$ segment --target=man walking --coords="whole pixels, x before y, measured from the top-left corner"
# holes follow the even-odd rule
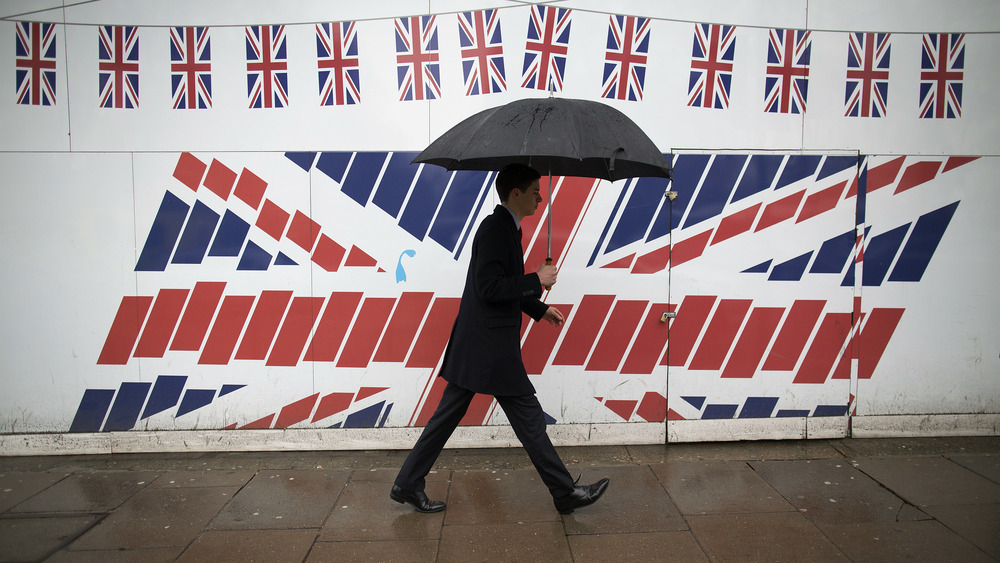
[[[538,171],[524,165],[510,164],[497,175],[496,186],[502,204],[483,220],[474,238],[469,269],[459,310],[444,357],[440,374],[448,383],[436,410],[402,466],[390,493],[390,498],[400,503],[406,502],[421,512],[437,512],[445,508],[445,503],[428,499],[424,492],[425,478],[466,411],[475,393],[493,395],[507,416],[515,433],[552,496],[556,509],[565,515],[595,502],[604,494],[609,482],[606,478],[587,486],[576,486],[547,436],[544,415],[525,370],[520,352],[520,325],[522,311],[536,321],[543,320],[560,327],[565,319],[560,311],[541,302],[542,287],[555,284],[558,271],[554,265],[541,265],[537,272],[525,275],[520,226],[521,219],[535,213],[541,201]]]

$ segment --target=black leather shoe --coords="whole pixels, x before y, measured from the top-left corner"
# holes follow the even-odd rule
[[[594,503],[603,495],[607,488],[609,483],[609,479],[605,478],[593,484],[585,486],[576,486],[573,493],[559,499],[554,500],[555,506],[559,513],[564,514],[570,514],[577,508],[584,507]]]
[[[424,491],[407,491],[395,485],[391,488],[390,497],[391,499],[399,503],[408,503],[417,511],[423,513],[432,513],[441,511],[445,509],[446,504],[442,502],[429,500]]]

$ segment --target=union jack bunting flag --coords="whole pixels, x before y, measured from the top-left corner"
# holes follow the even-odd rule
[[[506,85],[500,22],[498,9],[460,13],[458,18],[459,34],[466,96],[495,93],[506,91]]]
[[[521,87],[541,90],[562,91],[570,36],[571,9],[535,5],[531,7],[529,18]]]
[[[712,24],[695,24],[688,95],[689,95],[688,106],[721,109],[726,109],[729,105],[736,41],[735,26]]]
[[[961,117],[964,70],[965,34],[923,34],[920,86],[920,118],[956,118]]]
[[[288,96],[287,59],[285,29],[284,25],[249,26],[245,28],[246,35],[247,79],[249,108],[278,108],[288,106]]]
[[[805,112],[807,96],[811,45],[811,31],[783,29],[770,29],[765,84],[765,111],[775,113],[789,113],[800,114]]]
[[[360,71],[358,49],[358,40],[356,22],[329,23],[317,24],[316,31],[319,89],[321,105],[351,105],[360,103]]]
[[[643,95],[650,31],[649,18],[613,15],[610,19],[604,68],[602,97],[611,99],[642,101]]]
[[[846,109],[845,116],[858,117],[884,117],[886,113],[889,78],[890,46],[890,33],[850,33],[849,38],[845,101]]]
[[[16,99],[18,104],[35,105],[54,105],[56,98],[56,44],[55,25],[51,23],[25,22],[17,22],[15,44],[15,71]]]
[[[138,107],[139,83],[139,47],[137,26],[100,26],[99,31],[99,93],[100,107],[109,108],[124,108],[133,109]]]
[[[170,31],[171,81],[173,109],[206,109],[212,107],[211,58],[210,38],[207,27],[172,27]]]
[[[396,18],[395,25],[398,88],[400,101],[439,99],[441,95],[439,54],[436,16],[414,16],[406,18]]]

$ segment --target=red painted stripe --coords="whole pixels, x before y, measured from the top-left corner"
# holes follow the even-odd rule
[[[567,325],[567,333],[553,361],[553,365],[584,365],[607,315],[615,299],[613,295],[585,295],[582,299],[577,313],[570,319]]]
[[[185,289],[161,289],[158,293],[147,322],[134,352],[134,357],[162,358],[166,350],[179,318],[189,291]]]
[[[882,356],[905,310],[893,308],[876,308],[868,316],[867,323],[863,326],[860,338],[859,379],[870,379]]]
[[[333,292],[315,331],[312,341],[306,352],[304,361],[334,361],[343,341],[363,295],[361,292]]]
[[[396,301],[394,298],[369,298],[364,300],[356,321],[348,337],[337,363],[337,367],[367,367],[380,337],[386,325],[389,316]]]
[[[609,399],[604,404],[604,406],[615,413],[625,421],[629,421],[633,412],[634,412],[639,401],[635,400],[613,400]]]
[[[755,374],[767,347],[775,333],[777,327],[784,313],[784,308],[754,308],[722,374],[722,378],[752,378]]]
[[[615,269],[627,269],[631,267],[636,255],[637,254],[633,253],[632,254],[600,267],[602,268]]]
[[[676,304],[654,303],[643,320],[639,328],[639,332],[621,370],[620,374],[651,374],[655,368],[658,360],[663,352],[667,342],[669,327],[668,323],[662,322],[661,318],[662,312],[673,312],[676,308]]]
[[[692,260],[701,256],[707,246],[712,234],[712,229],[704,232],[674,244],[670,258],[672,266],[677,266],[685,262]]]
[[[826,212],[834,209],[847,184],[847,180],[837,185],[824,189],[809,196],[806,200],[795,222],[798,223]]]
[[[769,204],[765,208],[753,232],[757,232],[793,217],[798,209],[806,190],[801,191]]]
[[[972,156],[974,157],[962,156],[954,156],[948,158],[942,171],[942,172],[947,172],[953,169],[968,163],[976,160],[981,157]]]
[[[607,323],[599,338],[586,368],[589,371],[617,371],[647,307],[648,301],[623,301],[616,303]]]
[[[416,333],[433,297],[433,293],[428,292],[424,293],[404,292],[400,297],[374,357],[375,362],[403,362],[414,340]]]
[[[762,369],[772,371],[790,371],[794,369],[827,301],[811,300],[795,300],[764,364]]]
[[[671,247],[666,246],[638,257],[631,271],[632,273],[645,274],[655,273],[664,270],[669,262]]]
[[[894,182],[905,160],[906,156],[902,156],[868,170],[866,191],[869,193],[886,186]]]
[[[485,424],[493,403],[494,398],[489,395],[475,394],[465,414],[459,423],[460,426],[480,426]]]
[[[305,420],[309,417],[319,397],[319,393],[315,394],[297,401],[283,407],[278,415],[274,428],[278,429],[285,428]]]
[[[692,370],[718,370],[722,367],[726,357],[752,304],[752,300],[723,299],[721,300],[700,344],[688,368]]]
[[[241,427],[239,429],[269,429],[274,418],[275,414],[273,413]]]
[[[806,383],[821,384],[825,382],[829,376],[844,347],[845,342],[850,333],[852,321],[852,313],[827,313],[824,318],[810,347],[792,383]]]
[[[457,315],[460,302],[460,298],[436,298],[407,360],[406,367],[429,368],[435,368],[444,351],[449,338],[454,321]]]
[[[169,349],[177,351],[195,351],[200,350],[211,322],[222,296],[226,282],[197,282],[192,292]]]
[[[921,161],[907,167],[902,176],[894,194],[897,194],[917,186],[934,178],[941,167],[942,162],[926,161]]]
[[[262,291],[254,311],[236,354],[236,359],[264,360],[266,357],[292,294],[292,291]]]
[[[686,296],[680,305],[676,317],[671,323],[670,331],[671,335],[669,344],[660,364],[674,366],[684,366],[701,332],[717,298],[713,296]]]
[[[664,396],[656,392],[648,391],[644,395],[636,412],[636,414],[648,422],[664,422],[667,416],[667,402]]]
[[[296,297],[292,302],[273,347],[265,365],[272,366],[296,366],[301,356],[309,335],[323,306],[325,299],[320,297]]]
[[[325,396],[321,399],[311,422],[315,422],[323,419],[343,411],[349,407],[354,397],[354,393],[332,393]]]
[[[152,296],[124,296],[121,302],[97,363],[101,365],[107,364],[122,365],[126,364],[136,343],[142,324],[145,319],[153,300]]]
[[[836,367],[831,375],[830,379],[850,379],[851,371],[851,360],[858,358],[859,338],[859,332],[856,328],[864,322],[865,315],[860,313],[859,304],[860,298],[855,297],[855,306],[852,315],[852,322],[853,322],[851,339],[847,348],[841,355]]]
[[[225,297],[199,360],[199,364],[207,364],[224,365],[229,363],[235,348],[255,299],[253,296],[235,296],[231,295]]]
[[[720,224],[716,231],[715,236],[711,243],[713,245],[748,231],[753,225],[759,211],[763,204],[759,203],[751,207],[728,216],[721,220]]]
[[[527,330],[527,334],[522,345],[522,359],[527,373],[531,375],[537,375],[541,374],[548,362],[563,327],[558,327],[551,325],[547,322],[530,322]],[[557,309],[568,319],[574,307],[569,304],[549,304]]]
[[[580,218],[591,193],[599,181],[587,178],[564,177],[551,205],[545,211],[552,210],[552,257],[558,265],[567,246],[568,240]],[[532,237],[535,230],[542,230],[527,254],[526,264],[528,269],[533,269],[544,262],[547,254],[547,218],[544,213],[537,213],[533,216],[529,216],[521,225],[524,230],[526,221],[532,227]],[[548,199],[547,175],[541,179],[543,199]],[[523,231],[526,239],[530,240],[528,231]],[[558,178],[553,177],[554,184]]]

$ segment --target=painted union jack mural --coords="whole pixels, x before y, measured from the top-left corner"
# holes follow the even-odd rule
[[[568,9],[544,6],[532,6],[530,11],[522,75],[522,88],[559,92],[563,90],[570,36],[572,10]]]
[[[206,109],[212,107],[211,48],[208,27],[175,27],[170,29],[171,82],[173,105],[173,109]]]
[[[436,16],[415,16],[406,18],[396,18],[395,23],[396,55],[399,101],[407,101],[437,99],[441,97],[441,84]]]
[[[688,91],[688,106],[721,109],[729,108],[736,44],[736,26],[700,23],[695,25]]]
[[[55,24],[32,22],[17,22],[15,28],[15,70],[16,100],[17,104],[50,106],[56,103],[56,53],[57,45]]]
[[[765,84],[765,111],[772,113],[788,113],[799,114],[805,112],[808,91],[811,45],[811,32],[799,30],[781,29],[770,29]]]
[[[920,118],[957,118],[962,116],[962,96],[964,84],[965,34],[923,34],[922,39],[921,70],[920,79]]]
[[[139,49],[138,28],[134,26],[101,26],[98,31],[98,69],[99,103],[100,107],[134,109],[138,107],[139,99]]]
[[[846,92],[845,98],[846,116],[855,117],[882,117],[886,115],[888,99],[890,51],[890,33],[850,33],[848,39],[848,50]]]
[[[507,88],[505,72],[499,11],[494,9],[474,12],[465,12],[458,14],[458,23],[465,91],[466,95],[474,95],[504,92]]]
[[[646,73],[650,31],[650,19],[628,16],[611,16],[609,26],[603,78],[602,98],[636,101],[642,101]]]
[[[360,70],[357,27],[356,22],[316,24],[317,59],[320,99],[321,105],[327,106],[336,105],[351,105],[361,103]]]
[[[269,26],[250,26],[245,28],[246,38],[247,89],[250,108],[281,108],[288,106],[288,69],[285,28],[283,24]]]

